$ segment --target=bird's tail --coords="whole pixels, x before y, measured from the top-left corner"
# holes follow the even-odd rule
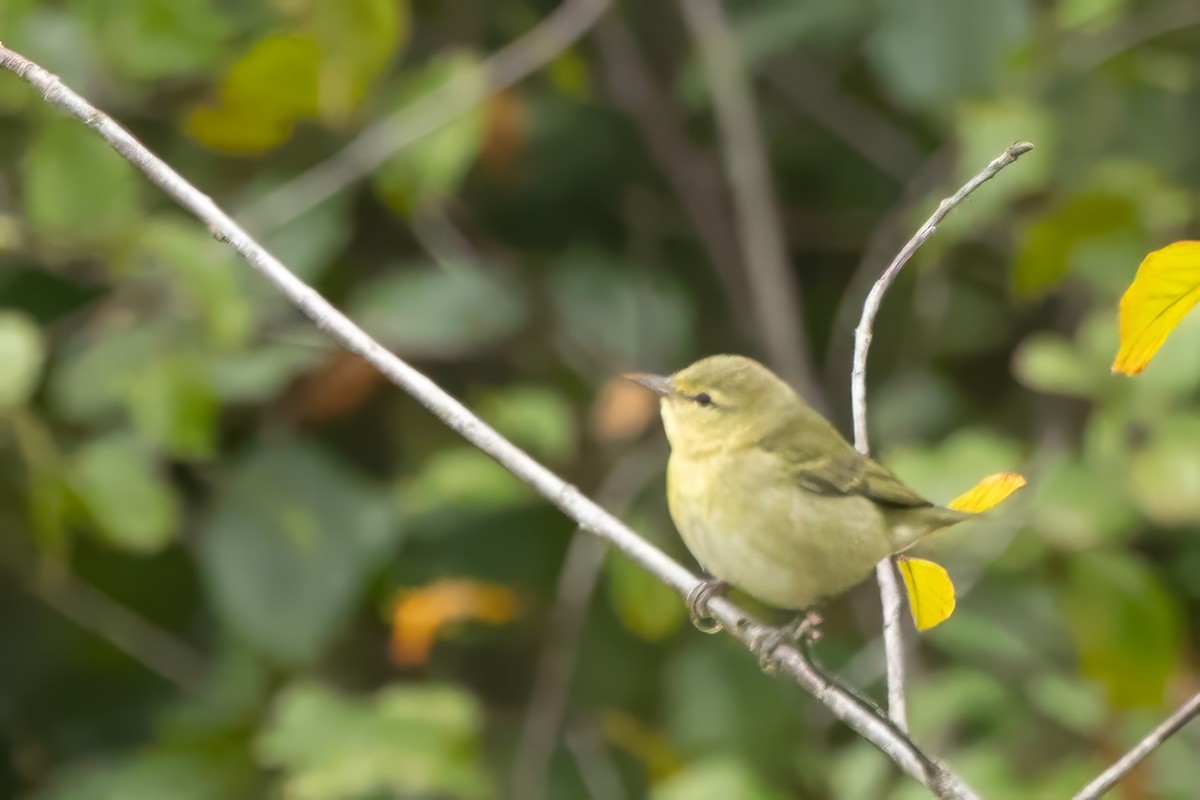
[[[945,529],[974,516],[973,513],[940,506],[928,506],[895,512],[892,528],[894,539],[893,544],[897,553],[908,549],[927,536]]]
[[[892,512],[896,552],[907,549],[926,536],[949,527],[991,509],[1026,484],[1025,478],[1017,473],[997,473],[986,477],[970,490],[949,503],[946,507],[937,506],[903,509]]]

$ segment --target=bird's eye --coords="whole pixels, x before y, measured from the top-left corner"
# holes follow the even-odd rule
[[[708,407],[713,405],[713,401],[709,394],[705,393],[700,393],[694,397],[695,402],[704,407]]]

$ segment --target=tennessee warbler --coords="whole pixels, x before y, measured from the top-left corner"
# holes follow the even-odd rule
[[[733,585],[771,606],[791,610],[808,610],[819,600],[834,597],[862,581],[882,558],[903,551],[928,534],[966,519],[970,514],[932,504],[900,481],[890,470],[856,451],[837,430],[782,380],[758,362],[741,356],[717,355],[699,361],[668,377],[641,373],[626,375],[659,395],[662,418],[671,449],[667,473],[667,494],[670,514],[688,549],[715,580],[689,598],[689,608],[698,627],[709,595],[723,584]],[[789,630],[795,636],[806,626]]]

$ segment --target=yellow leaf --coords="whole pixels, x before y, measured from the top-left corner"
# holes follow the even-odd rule
[[[1018,473],[996,473],[986,477],[970,490],[956,498],[948,504],[948,508],[969,513],[981,513],[995,506],[1019,489],[1026,485],[1026,479]]]
[[[955,607],[955,594],[954,587],[946,570],[935,562],[919,559],[903,557],[897,559],[897,565],[905,584],[909,599],[909,605],[915,625],[919,631],[925,631],[936,626],[950,617]]]
[[[1200,299],[1200,241],[1180,241],[1148,254],[1140,265],[1134,280],[1121,299],[1119,317],[1120,347],[1111,368],[1114,373],[1133,375],[1142,371],[1165,341],[1168,335]]]

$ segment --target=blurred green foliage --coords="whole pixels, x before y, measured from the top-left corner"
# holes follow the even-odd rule
[[[0,75],[0,630],[0,797],[112,799],[495,797],[506,796],[573,526],[524,486],[352,357],[334,352],[305,319],[81,125],[55,114],[20,80]],[[920,491],[945,502],[991,471],[1021,469],[1032,483],[998,518],[973,522],[929,545],[960,586],[958,613],[912,653],[913,733],[988,797],[1057,798],[1071,794],[1197,686],[1200,590],[1200,319],[1189,318],[1136,380],[1111,377],[1116,302],[1145,252],[1195,232],[1200,114],[1200,20],[1190,3],[1129,0],[850,0],[838,3],[747,0],[726,4],[751,71],[821,384],[839,425],[848,423],[848,344],[867,285],[937,200],[1018,138],[1038,146],[949,217],[884,303],[871,362],[871,423],[876,450]],[[657,429],[652,407],[604,385],[624,369],[670,370],[711,351],[760,352],[752,308],[734,307],[643,132],[674,123],[712,168],[722,156],[696,54],[673,4],[621,4],[603,24],[628,26],[653,72],[616,70],[604,38],[590,35],[516,88],[494,96],[309,212],[268,225],[255,223],[262,199],[390,114],[479,86],[484,56],[531,28],[555,3],[403,0],[3,0],[0,39],[57,73],[247,224],[283,260],[383,341],[585,491],[600,495],[655,542],[684,558],[662,504],[662,446],[640,473],[619,459],[634,448],[628,433]],[[765,676],[733,642],[692,632],[677,598],[621,556],[609,556],[583,627],[563,728],[544,776],[547,797],[729,798],[916,798],[924,793],[792,685]],[[428,663],[401,668],[387,657],[393,597],[444,576],[500,581],[521,598],[522,618],[506,625],[462,624],[443,630]],[[818,656],[830,669],[879,696],[878,603],[869,584],[832,604]],[[1193,798],[1200,779],[1194,728],[1166,744],[1125,785],[1125,798]],[[613,90],[613,77],[652,83],[672,113],[630,109]],[[897,151],[928,155],[930,164],[880,165]],[[854,144],[831,132],[850,124],[868,135]]]

